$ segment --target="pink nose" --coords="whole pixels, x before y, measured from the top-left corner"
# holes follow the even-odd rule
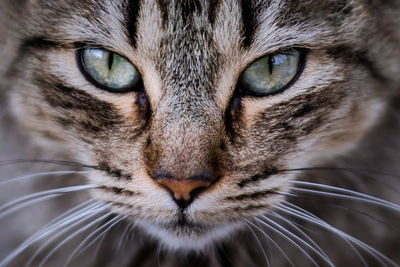
[[[157,179],[157,182],[162,185],[169,189],[173,194],[174,199],[177,201],[184,201],[186,202],[191,201],[192,196],[193,198],[193,193],[199,190],[195,190],[197,189],[202,189],[208,187],[211,183],[210,181],[196,180],[180,180],[164,178],[165,179]]]

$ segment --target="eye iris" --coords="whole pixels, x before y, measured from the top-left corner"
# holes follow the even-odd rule
[[[252,93],[258,95],[267,95],[279,92],[294,79],[299,70],[300,54],[299,52],[295,52],[291,53],[278,53],[262,57],[251,64],[242,75],[240,79],[240,83],[243,88],[247,90],[248,93]]]
[[[87,74],[100,85],[110,89],[110,91],[128,91],[125,89],[133,88],[140,80],[140,75],[136,68],[125,58],[117,54],[101,49],[92,49],[84,49],[82,53],[82,60]]]

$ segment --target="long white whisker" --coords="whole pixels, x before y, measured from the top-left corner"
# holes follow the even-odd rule
[[[55,234],[40,246],[32,256],[26,266],[30,266],[33,261],[48,245],[61,236],[70,230],[84,222],[100,214],[105,211],[104,204],[100,203],[86,211],[79,212],[81,213],[64,220],[62,220],[58,223],[44,230],[42,234],[34,240],[37,241],[51,234]],[[56,231],[62,229],[62,230],[57,232]]]
[[[118,215],[98,228],[84,239],[72,253],[64,265],[64,267],[67,267],[71,261],[78,252],[79,250],[79,255],[89,247],[96,241],[101,237],[103,236],[103,234],[107,232],[124,218],[124,216],[122,215]],[[92,237],[98,233],[99,232],[101,232],[98,236],[82,249],[81,249]],[[102,229],[107,228],[104,230]]]
[[[33,200],[27,201],[29,202],[19,204],[14,207],[8,209],[2,213],[0,215],[0,219],[4,218],[5,217],[10,214],[20,210],[26,207],[31,206],[37,203],[38,203],[51,199],[58,197],[60,195],[56,194],[58,195],[50,195],[37,198]]]
[[[322,248],[308,235],[293,223],[289,220],[283,216],[275,212],[271,211],[269,214],[274,217],[282,220],[288,224],[290,226],[302,236],[313,246],[318,250],[327,258],[329,258],[328,257]]]
[[[286,235],[281,231],[269,224],[263,221],[256,217],[255,218],[255,219],[268,228],[279,235],[285,239],[290,243],[301,251],[314,265],[318,267],[318,265],[314,259],[298,244],[291,238],[290,237]]]
[[[360,253],[357,248],[353,246],[353,244],[346,239],[341,236],[340,236],[344,241],[345,242],[348,244],[351,249],[355,252],[362,262],[364,266],[368,266],[364,258]],[[290,206],[298,207],[288,202],[284,201],[287,205],[292,205]],[[276,213],[275,214],[279,216],[283,219],[286,219],[283,216]],[[315,216],[311,216],[314,218],[318,220],[319,218]],[[304,210],[302,211],[306,212],[312,215],[312,214]],[[323,252],[322,248],[321,250],[320,248],[321,252]],[[312,238],[310,241],[312,242]],[[301,209],[300,207],[297,208]],[[325,253],[324,255],[326,255]]]
[[[95,262],[97,258],[97,256],[101,247],[102,244],[106,236],[104,235],[103,235],[96,248],[92,258],[93,262]]]
[[[311,216],[306,213],[296,210],[298,209],[293,209],[286,207],[284,207],[289,209],[291,210],[286,212],[287,213],[291,214],[290,211],[297,213],[298,215],[297,217],[312,223],[325,229],[331,232],[336,234],[340,237],[355,251],[362,261],[364,265],[368,265],[367,264],[362,256],[358,251],[352,244],[353,243],[365,251],[371,256],[381,263],[381,265],[386,266],[387,266],[380,258],[376,256],[376,252],[364,243],[357,239],[353,237],[349,239],[347,234],[328,224],[323,226],[322,224],[325,224],[325,222],[319,218],[315,216]],[[302,216],[306,216],[303,219]],[[308,218],[310,220],[307,220],[307,216]],[[292,216],[296,216],[294,215],[292,214]],[[381,256],[385,257],[384,255]]]
[[[337,193],[333,193],[324,191],[315,190],[300,188],[293,188],[294,191],[310,193],[320,195],[335,197],[339,197],[339,198],[356,200],[373,204],[379,206],[391,209],[397,212],[400,212],[400,206],[385,200],[355,191],[337,187],[326,185],[314,183],[299,181],[293,181],[294,184],[327,190],[332,191]],[[338,194],[342,192],[344,194]]]
[[[57,171],[45,172],[35,173],[27,175],[25,175],[13,178],[0,182],[0,186],[7,185],[5,184],[16,182],[27,179],[45,176],[52,175],[58,175],[77,174],[85,174],[91,172],[89,171],[78,171],[64,170],[62,171]]]
[[[274,245],[282,254],[287,260],[291,266],[296,267],[287,254],[272,238],[259,227],[255,224],[250,221],[251,220],[245,219],[244,219],[246,222],[250,224],[263,234],[268,240],[274,244]]]
[[[51,221],[44,226],[38,231],[41,231],[48,228],[49,226],[53,225],[66,218],[73,214],[77,214],[97,205],[101,205],[101,202],[99,202],[93,199],[91,199],[79,204],[73,208],[68,210]]]
[[[283,232],[287,235],[296,240],[307,247],[311,250],[330,266],[334,266],[334,265],[330,259],[322,254],[321,252],[316,249],[307,242],[302,239],[296,235],[286,229],[271,219],[265,216],[261,217],[268,222],[271,226],[271,224],[278,229]],[[255,218],[262,223],[266,223],[266,222],[258,218]]]
[[[130,224],[128,223],[125,228],[120,239],[119,243],[117,247],[117,255],[118,253],[121,249],[125,241],[127,235],[130,229]]]
[[[52,220],[59,225],[57,226],[59,227],[55,227],[50,223],[43,227],[41,229],[26,240],[19,246],[10,253],[4,260],[0,262],[0,266],[3,266],[8,263],[32,244],[37,241],[50,234],[54,231],[52,230],[58,229],[62,227],[66,224],[68,224],[72,221],[77,220],[76,215],[77,214],[82,214],[82,216],[88,216],[88,211],[87,213],[83,213],[85,210],[93,208],[92,206],[95,205],[102,205],[97,203],[96,203],[87,207],[82,210],[78,210],[70,215],[70,216],[64,218],[60,218],[64,216],[64,215],[59,216],[60,219],[58,219]],[[54,228],[53,229],[49,227],[50,225]],[[73,218],[72,220],[69,218]],[[93,212],[93,210],[90,211]]]
[[[251,227],[250,225],[246,224],[246,225],[251,232],[255,238],[257,243],[259,246],[261,250],[267,265],[268,266],[270,266],[270,261],[261,242],[258,237],[254,231]]]
[[[101,221],[105,219],[112,214],[112,212],[108,212],[108,213],[98,218],[87,225],[81,228],[77,231],[71,235],[66,238],[62,241],[48,253],[38,266],[41,267],[42,267],[46,262],[55,252],[69,241],[88,229],[92,227]]]
[[[55,197],[63,195],[68,193],[72,193],[86,190],[98,188],[98,186],[93,184],[88,185],[82,185],[66,187],[43,191],[31,194],[17,199],[9,202],[0,207],[0,218],[4,216],[3,212],[4,213],[9,214],[8,210],[15,208],[15,206],[23,207],[29,206],[31,202],[33,204],[39,201],[29,202],[28,201],[39,199],[44,200]]]
[[[388,266],[382,261],[384,260],[394,266],[400,266],[380,252],[368,245],[356,238],[332,226],[321,219],[314,216],[309,216],[308,214],[281,204],[282,205],[278,205],[277,209],[281,211],[303,220],[307,221],[323,228],[344,238],[356,245],[380,262],[381,265]]]

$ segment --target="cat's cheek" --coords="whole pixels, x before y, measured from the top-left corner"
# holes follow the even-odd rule
[[[322,161],[338,155],[344,155],[357,147],[359,142],[368,134],[371,128],[382,120],[382,115],[386,105],[377,100],[366,100],[363,105],[354,104],[348,105],[348,107],[343,109],[338,113],[346,113],[346,115],[338,114],[336,115],[341,117],[340,122],[335,128],[333,125],[326,125],[329,127],[320,130],[308,143],[308,145],[304,141],[303,147],[307,146],[308,147],[302,150],[308,150],[310,155],[308,156],[317,160],[315,161]]]

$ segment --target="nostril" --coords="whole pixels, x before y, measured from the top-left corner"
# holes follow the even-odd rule
[[[193,194],[197,193],[195,192],[199,192],[202,190],[199,188],[203,188],[203,190],[211,184],[210,182],[199,181],[187,180],[179,180],[171,179],[165,178],[167,179],[158,179],[157,182],[172,191],[173,195],[174,198],[178,200],[183,199],[187,201],[191,199]]]
[[[203,186],[205,187],[199,187],[194,189],[190,192],[189,193],[189,198],[187,199],[184,198],[178,199],[175,197],[175,194],[173,194],[173,199],[178,206],[182,209],[184,209],[188,207],[193,201],[197,196],[199,194],[207,188],[207,187]]]
[[[200,193],[207,189],[208,185],[207,188],[205,185],[204,187],[200,187],[193,189],[190,193],[190,197],[193,199],[197,197]]]
[[[202,192],[210,186],[215,179],[210,178],[212,177],[201,175],[197,176],[193,176],[189,179],[177,179],[170,177],[166,176],[162,177],[160,175],[156,175],[152,178],[159,184],[168,190],[179,207],[183,209],[187,207],[193,200],[196,197]]]

